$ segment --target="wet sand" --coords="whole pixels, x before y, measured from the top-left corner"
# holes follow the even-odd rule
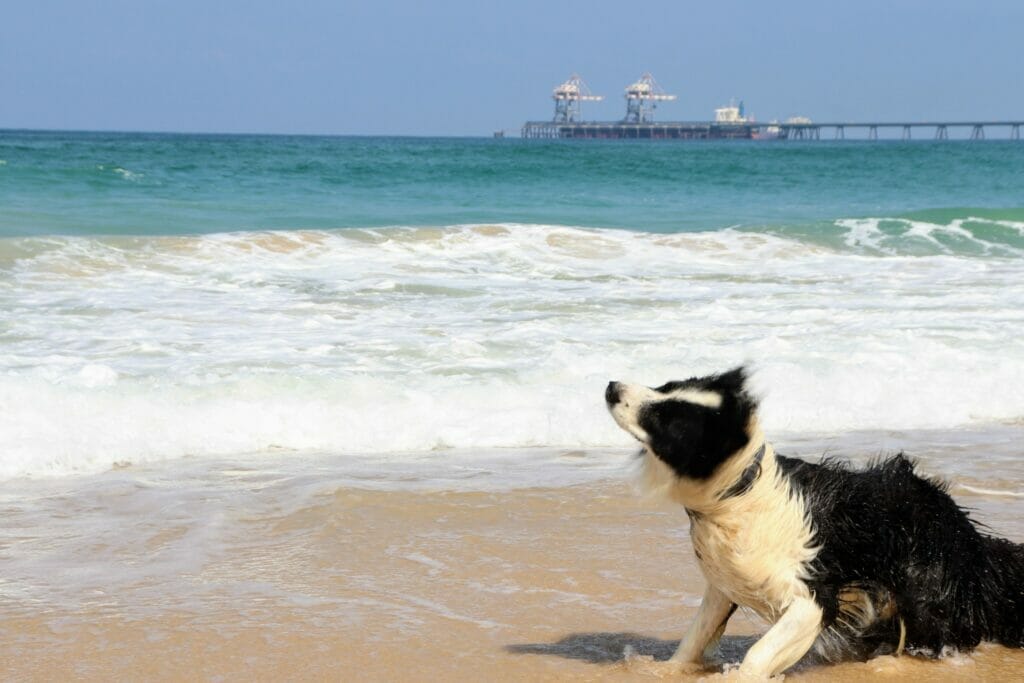
[[[2,508],[8,524],[0,540],[0,664],[5,680],[446,680],[594,681],[696,679],[699,675],[680,676],[666,661],[697,607],[704,586],[688,542],[686,516],[679,507],[638,496],[628,481],[597,481],[569,486],[491,491],[377,490],[234,471],[245,484],[227,490],[201,483],[188,490],[165,491],[151,476],[128,469],[93,478],[87,486],[39,484],[35,499],[4,497]],[[906,656],[832,666],[804,662],[786,678],[804,681],[854,681],[870,676],[894,680],[1010,680],[1024,670],[1024,652],[986,644],[975,652],[934,661]],[[979,496],[953,491],[998,533],[1024,541],[1018,501]],[[732,620],[715,663],[736,662],[766,624],[741,611]],[[713,666],[699,676],[718,676]]]

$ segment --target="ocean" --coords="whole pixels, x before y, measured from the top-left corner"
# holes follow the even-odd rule
[[[501,644],[567,632],[563,621],[529,633],[557,605],[599,611],[607,629],[652,628],[668,636],[684,622],[677,608],[700,594],[700,580],[638,600],[623,566],[606,568],[589,592],[566,587],[539,555],[531,571],[513,556],[485,583],[484,534],[471,545],[448,543],[472,533],[473,515],[445,537],[444,520],[471,507],[500,522],[524,553],[537,546],[576,502],[593,533],[634,538],[621,520],[602,525],[599,501],[624,496],[632,445],[603,409],[603,390],[609,379],[655,384],[746,364],[752,369],[766,431],[782,451],[867,458],[904,449],[952,486],[995,532],[1022,540],[1018,501],[1024,491],[1024,144],[1012,141],[748,141],[686,142],[253,136],[0,131],[0,501],[9,524],[0,541],[0,641],[26,657],[43,640],[62,653],[91,642],[85,677],[101,677],[133,649],[169,643],[195,654],[197,631],[210,644],[208,676],[226,674],[216,649],[285,610],[280,670],[317,657],[325,641],[298,635],[341,619],[353,635],[373,624],[380,638],[480,638],[487,656],[514,659],[523,678],[595,675],[570,654],[550,666],[502,653]],[[390,674],[361,635],[326,649],[371,677]],[[685,515],[655,506],[646,518],[685,553]],[[532,580],[554,591],[522,613],[487,596],[538,595]],[[499,510],[530,509],[536,529],[520,537]],[[563,573],[578,559],[567,531],[558,555]],[[241,598],[279,606],[267,613],[238,613]],[[480,671],[445,659],[456,677],[479,680]],[[355,675],[324,660],[310,675]],[[364,499],[383,514],[354,526]],[[374,546],[366,529],[405,539]],[[411,566],[435,578],[451,578],[427,589]],[[340,555],[326,544],[363,537]],[[381,562],[393,569],[390,578],[373,577]],[[244,643],[233,675],[246,671]],[[640,502],[623,514],[640,520]],[[643,571],[661,577],[654,559]]]

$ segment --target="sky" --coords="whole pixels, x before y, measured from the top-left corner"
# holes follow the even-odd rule
[[[551,89],[577,71],[604,100],[584,108],[587,120],[615,120],[624,116],[623,88],[648,70],[677,101],[659,106],[659,120],[708,120],[715,108],[736,97],[761,121],[798,115],[818,120],[1024,119],[1024,56],[1020,51],[1024,0],[1000,0],[722,1],[518,0],[514,2],[379,0],[245,0],[4,0],[0,19],[0,128],[381,135],[489,135],[498,129],[516,133],[523,121],[551,118]]]

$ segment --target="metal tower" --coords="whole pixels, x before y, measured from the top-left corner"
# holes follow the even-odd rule
[[[659,101],[671,101],[676,99],[676,95],[667,95],[656,82],[650,73],[644,73],[638,81],[630,85],[626,89],[627,114],[623,122],[630,123],[645,123],[653,121],[653,113]]]
[[[553,121],[557,123],[572,123],[582,120],[581,109],[581,101],[603,101],[603,96],[593,95],[586,84],[579,75],[574,73],[570,76],[568,80],[557,87],[553,91],[553,98],[555,102],[555,113]]]

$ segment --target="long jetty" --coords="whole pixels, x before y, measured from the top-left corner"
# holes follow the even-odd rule
[[[996,128],[1007,129],[1009,140],[1021,140],[1020,129],[1024,124],[1024,120],[982,121],[865,122],[754,122],[750,121],[733,123],[716,122],[572,122],[533,121],[524,123],[521,132],[523,138],[615,138],[638,139],[750,139],[821,140],[825,131],[825,139],[846,140],[847,130],[864,130],[866,140],[878,140],[879,129],[892,129],[900,131],[900,139],[909,140],[914,138],[913,131],[927,133],[927,137],[938,140],[949,140],[949,129],[966,129],[970,140],[986,140],[986,129]]]
[[[969,129],[969,139],[976,140],[986,139],[985,128],[1006,128],[1009,132],[1009,139],[1020,140],[1020,129],[1024,121],[927,121],[925,122],[847,122],[825,123],[810,122],[802,123],[752,124],[764,132],[774,125],[779,130],[778,138],[791,139],[821,139],[822,130],[831,130],[833,139],[845,139],[846,129],[866,129],[866,139],[877,140],[879,129],[898,129],[903,140],[912,139],[912,131],[917,128],[932,132],[932,139],[943,140],[949,139],[949,128],[958,128]]]

